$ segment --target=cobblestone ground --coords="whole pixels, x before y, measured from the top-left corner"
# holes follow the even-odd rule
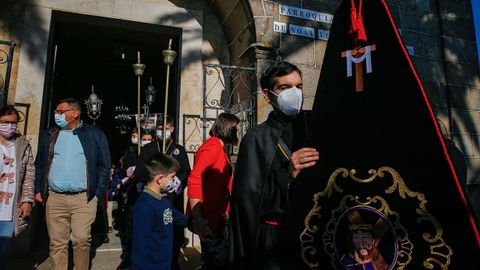
[[[48,270],[52,269],[51,261],[48,256],[48,235],[44,224],[40,223],[35,224],[36,230],[31,246],[30,252],[21,256],[15,256],[15,254],[9,258],[9,265],[5,266],[2,261],[0,264],[0,270],[28,270],[33,269],[44,270]],[[103,235],[94,234],[92,242],[91,265],[91,270],[115,270],[121,261],[121,242],[118,236],[118,231],[116,230],[108,234],[110,241],[104,244],[100,239]],[[182,270],[193,270],[200,265],[200,257],[199,248],[195,246],[199,244],[198,239],[193,244],[191,239],[186,247],[182,249],[179,262]],[[187,237],[193,236],[187,229]]]

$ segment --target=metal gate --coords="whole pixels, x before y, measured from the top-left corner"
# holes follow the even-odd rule
[[[240,139],[245,134],[248,129],[256,124],[256,69],[252,67],[245,67],[215,64],[207,64],[203,66],[203,111],[201,115],[183,114],[183,144],[186,150],[189,155],[195,155],[202,142],[208,138],[208,132],[219,114],[223,112],[234,114],[241,120],[239,135]],[[229,149],[230,155],[235,155],[237,151],[237,147]]]
[[[0,40],[0,107],[6,106],[9,87],[10,78],[12,63],[15,44],[14,42]]]

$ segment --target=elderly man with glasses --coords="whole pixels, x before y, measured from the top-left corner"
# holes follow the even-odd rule
[[[41,133],[36,161],[35,200],[46,204],[46,220],[48,232],[50,239],[50,255],[53,265],[53,269],[68,269],[68,242],[72,240],[73,252],[73,260],[76,270],[89,269],[89,257],[91,241],[91,226],[95,219],[98,201],[102,201],[105,191],[110,168],[110,156],[108,144],[105,134],[95,127],[81,121],[81,106],[78,100],[69,98],[59,101],[55,111],[55,126]]]

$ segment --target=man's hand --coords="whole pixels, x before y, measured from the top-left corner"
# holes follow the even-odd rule
[[[43,200],[40,193],[36,193],[38,194],[35,194],[34,199],[36,201],[42,204],[43,204]]]
[[[301,171],[301,170],[314,166],[319,158],[319,154],[316,149],[312,148],[301,148],[292,154],[290,161],[290,166],[292,170],[291,174],[293,178],[296,178]]]
[[[19,215],[22,219],[23,218],[30,216],[32,209],[32,205],[29,203],[22,203],[19,210]]]

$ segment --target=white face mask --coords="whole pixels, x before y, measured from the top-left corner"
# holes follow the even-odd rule
[[[161,140],[163,139],[163,129],[157,129],[157,132],[156,133],[158,138]],[[165,138],[166,140],[170,139],[171,135],[171,131],[167,129],[166,132],[166,138]]]
[[[136,138],[132,138],[131,140],[132,144],[137,144],[138,143],[138,139]]]
[[[142,142],[141,140],[141,145],[142,147],[151,142],[151,140],[143,140]]]
[[[275,106],[285,115],[289,117],[296,117],[300,112],[302,108],[303,104],[303,93],[299,88],[294,87],[281,91],[278,95],[272,91],[269,91],[277,97],[276,103],[271,103]]]
[[[168,184],[163,190],[163,192],[167,193],[171,193],[176,192],[177,194],[181,193],[182,189],[181,184],[181,182],[177,176],[171,179],[171,180]]]

